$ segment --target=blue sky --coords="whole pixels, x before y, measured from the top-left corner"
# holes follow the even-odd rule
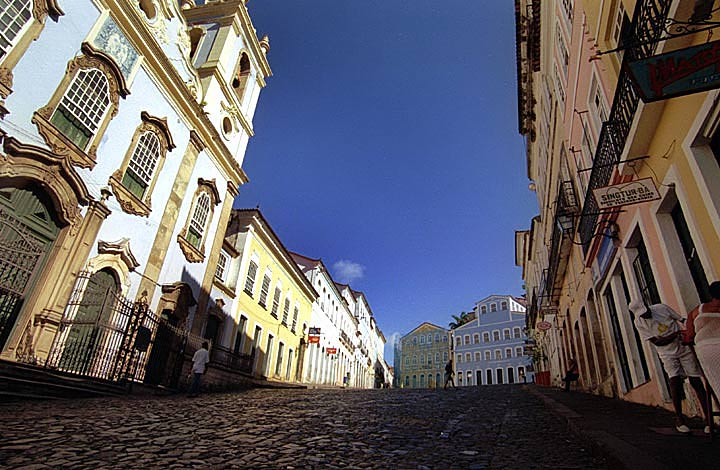
[[[251,181],[241,188],[235,207],[259,207],[287,248],[312,258],[322,258],[335,278],[365,293],[379,325],[389,342],[395,333],[405,334],[425,320],[446,327],[452,315],[472,308],[474,302],[494,293],[522,295],[521,270],[514,266],[514,231],[526,229],[537,210],[534,193],[529,192],[523,141],[518,132],[513,2],[505,0],[412,0],[305,0],[252,0],[247,4],[259,36],[269,35],[271,48],[268,57],[273,73],[262,92],[254,120],[255,135],[250,141],[243,166]],[[386,359],[392,361],[391,348],[386,348]]]

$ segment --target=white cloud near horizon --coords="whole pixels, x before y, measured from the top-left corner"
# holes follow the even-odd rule
[[[340,260],[333,264],[334,275],[333,277],[338,281],[344,284],[350,284],[363,278],[365,267],[358,263],[348,260]]]

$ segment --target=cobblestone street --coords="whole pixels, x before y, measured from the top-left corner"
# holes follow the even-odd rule
[[[548,410],[540,399],[520,386],[494,386],[451,390],[289,390],[255,389],[236,393],[203,395],[195,399],[182,396],[11,403],[0,406],[2,417],[2,439],[0,443],[0,461],[5,468],[21,469],[185,468],[390,468],[397,469],[604,468],[603,462],[596,460],[577,438],[568,434],[566,425]],[[544,436],[555,435],[555,445],[549,447],[538,431]]]

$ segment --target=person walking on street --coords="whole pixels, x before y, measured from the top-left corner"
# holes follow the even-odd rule
[[[444,389],[447,389],[448,383],[450,383],[454,389],[455,385],[453,377],[454,376],[453,363],[452,359],[447,362],[447,363],[445,367],[445,374],[444,376],[445,380],[444,385]]]
[[[569,362],[568,368],[565,376],[562,380],[565,382],[564,387],[564,392],[569,392],[570,388],[571,382],[579,380],[579,370],[577,362],[574,358],[571,358]]]
[[[678,323],[684,320],[673,309],[664,304],[655,304],[648,307],[639,299],[630,304],[629,309],[635,316],[635,326],[642,340],[647,341],[653,344],[669,378],[670,384],[670,391],[676,417],[676,430],[681,433],[690,433],[682,412],[683,387],[684,379],[687,376],[705,413],[706,407],[706,399],[705,390],[701,379],[702,373],[700,366],[692,349],[681,341],[683,331]],[[704,431],[710,432],[709,426]]]
[[[195,397],[199,395],[202,375],[207,371],[207,364],[210,362],[208,348],[210,344],[206,341],[202,343],[201,348],[196,351],[192,359],[193,367],[192,365],[193,380],[188,395],[190,397]]]
[[[687,327],[685,331],[685,342],[690,345],[695,344],[694,349],[710,388],[716,393],[720,393],[720,281],[715,281],[709,285],[709,291],[712,298],[709,302],[703,303],[694,309],[688,314]]]

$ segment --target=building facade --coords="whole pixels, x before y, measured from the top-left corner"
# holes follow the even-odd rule
[[[662,53],[674,53],[707,42],[707,33],[692,33],[718,19],[711,2],[652,0],[599,2],[518,0],[517,9],[520,132],[526,137],[528,175],[537,193],[540,211],[529,230],[516,234],[518,262],[522,267],[529,301],[528,326],[538,345],[536,368],[546,374],[548,383],[558,385],[570,358],[578,359],[581,387],[591,392],[655,406],[671,407],[665,375],[653,347],[640,341],[627,305],[639,298],[649,304],[663,302],[683,315],[708,297],[707,286],[720,275],[720,254],[714,249],[720,237],[716,183],[719,174],[718,89],[687,90],[683,96],[653,98],[657,102],[643,101],[631,68]],[[607,204],[610,188],[650,188],[644,200]],[[714,71],[700,68],[695,83],[710,82]],[[695,412],[692,401],[688,401],[689,413]]]
[[[226,233],[227,267],[229,276],[226,285],[219,276],[215,279],[235,295],[230,315],[224,318],[214,313],[204,335],[240,355],[249,355],[251,359],[251,373],[257,377],[288,382],[297,382],[302,375],[302,362],[297,358],[306,356],[304,334],[310,321],[312,305],[319,296],[258,209],[234,209]]]
[[[525,354],[526,336],[524,332],[526,319],[524,302],[511,296],[494,295],[477,302],[474,309],[475,317],[474,319],[450,331],[450,336],[453,342],[453,351],[456,386],[463,386],[505,384],[531,382],[533,377],[530,357]]]
[[[243,1],[207,2],[151,0],[130,3],[113,0],[64,2],[39,0],[12,2],[6,6],[0,60],[0,76],[2,157],[0,161],[0,248],[9,256],[1,258],[0,313],[0,359],[43,364],[73,373],[109,378],[123,375],[130,342],[138,325],[152,333],[141,360],[165,360],[177,345],[174,339],[159,347],[161,338],[188,334],[197,339],[207,330],[210,314],[220,308],[211,294],[225,231],[239,186],[248,180],[241,167],[249,138],[253,135],[252,120],[259,94],[271,72],[266,58],[268,39],[258,39]],[[112,370],[101,357],[119,355]],[[177,367],[148,367],[146,373]],[[155,335],[161,323],[164,334]]]
[[[424,322],[400,339],[400,347],[395,349],[400,352],[399,359],[395,361],[396,365],[395,373],[398,386],[404,388],[437,388],[443,386],[445,366],[449,359],[450,349],[448,341],[448,330],[428,322]]]

